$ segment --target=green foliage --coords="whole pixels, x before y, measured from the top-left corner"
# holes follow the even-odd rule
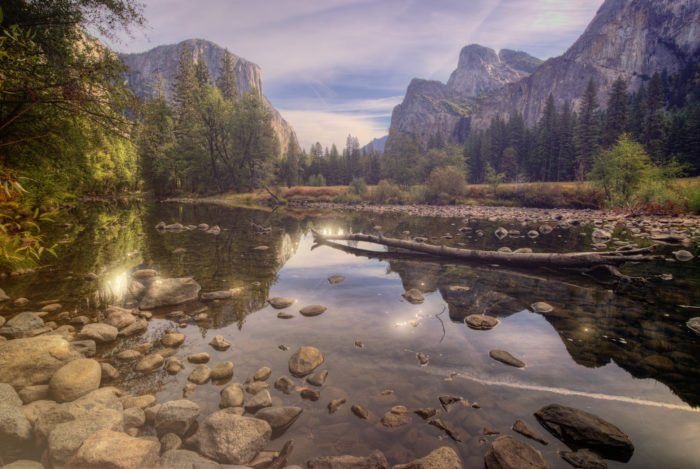
[[[383,179],[376,185],[370,195],[370,199],[373,203],[382,204],[394,204],[401,203],[403,195],[400,187],[394,183],[389,181],[390,180]]]
[[[465,178],[462,170],[454,166],[435,168],[430,174],[426,183],[426,199],[431,202],[446,203],[455,203],[457,199],[463,195],[465,191]]]
[[[326,182],[325,177],[321,174],[315,174],[310,177],[308,182],[310,186],[325,186]]]
[[[499,185],[505,181],[505,173],[499,173],[492,167],[490,163],[487,163],[485,170],[485,179],[486,183],[493,187],[494,190],[498,188]]]
[[[366,183],[363,178],[353,178],[349,185],[349,191],[352,193],[362,197],[366,196],[368,192],[368,188]]]

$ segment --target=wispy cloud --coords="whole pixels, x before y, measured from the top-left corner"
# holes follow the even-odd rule
[[[464,45],[475,42],[498,49],[507,47],[526,51],[543,59],[560,54],[579,36],[603,0],[470,0],[445,0],[428,2],[417,0],[269,0],[258,2],[243,0],[145,0],[149,29],[115,46],[121,50],[142,51],[160,44],[177,42],[192,37],[209,39],[260,65],[263,70],[266,94],[294,124],[290,112],[297,112],[296,116],[313,111],[323,115],[326,126],[338,129],[338,134],[300,123],[296,130],[302,141],[343,142],[348,132],[361,136],[376,128],[375,111],[368,113],[368,105],[378,106],[377,112],[389,113],[381,100],[395,103],[413,76],[445,80],[456,65],[459,51]],[[323,136],[304,132],[323,132]],[[341,131],[341,125],[351,126]]]

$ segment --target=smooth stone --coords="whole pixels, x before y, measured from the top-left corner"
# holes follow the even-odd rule
[[[509,436],[500,436],[494,440],[484,457],[484,461],[486,469],[520,469],[524,468],[533,469],[548,469],[549,465],[540,452],[528,444],[519,441]]]
[[[282,406],[278,407],[274,407],[264,408],[258,411],[255,415],[255,417],[266,421],[270,426],[274,435],[279,435],[292,425],[302,412],[302,408],[294,406]]]
[[[416,304],[420,304],[424,302],[424,297],[421,291],[417,289],[413,288],[403,293],[402,295],[409,303]]]
[[[117,353],[116,358],[123,361],[130,361],[134,360],[143,356],[143,354],[139,351],[131,349],[128,349],[121,352]]]
[[[16,339],[33,337],[48,331],[41,316],[33,312],[21,312],[10,319],[6,321],[5,325],[0,328],[0,335]]]
[[[112,325],[101,323],[92,323],[84,326],[78,334],[78,338],[83,339],[89,339],[99,343],[111,342],[117,339],[118,329]]]
[[[233,362],[229,361],[225,361],[216,365],[211,368],[210,376],[212,380],[221,380],[228,379],[232,377],[234,373],[234,366]]]
[[[177,450],[181,448],[183,443],[181,437],[173,433],[167,433],[160,438],[161,446],[161,451],[164,453],[170,451]]]
[[[323,370],[315,373],[307,377],[306,381],[310,384],[321,387],[325,382],[327,378],[328,372],[327,370]]]
[[[592,450],[606,458],[625,462],[630,459],[634,451],[634,447],[628,436],[613,424],[593,414],[574,408],[556,404],[552,404],[539,409],[534,415],[541,424],[556,437],[568,445]]]
[[[123,414],[124,424],[124,428],[139,428],[145,425],[146,419],[145,412],[141,409],[137,407],[133,407],[128,409],[124,410]]]
[[[254,381],[246,385],[246,391],[251,394],[254,395],[264,390],[269,389],[269,385],[265,382],[261,381]]]
[[[379,450],[375,450],[368,456],[358,456],[348,455],[316,457],[306,462],[308,469],[349,469],[353,468],[380,469],[385,469],[389,468],[389,464],[383,453]]]
[[[26,452],[33,436],[32,425],[27,418],[24,413],[21,406],[5,402],[0,402],[0,453],[3,457],[3,459],[16,457]]]
[[[163,435],[167,433],[173,433],[179,436],[184,436],[192,426],[198,417],[200,412],[200,407],[195,403],[186,399],[181,399],[166,402],[161,404],[155,417],[154,428],[159,435]]]
[[[525,363],[512,355],[508,352],[503,350],[492,350],[488,353],[490,357],[500,362],[514,367],[521,368],[525,366]]]
[[[328,309],[322,305],[309,305],[299,310],[300,314],[307,317],[312,317],[320,315],[324,313]]]
[[[215,349],[219,351],[224,351],[231,347],[231,343],[227,340],[222,335],[218,335],[214,337],[213,337],[212,341],[208,344],[211,346]]]
[[[217,463],[217,462],[202,456],[193,451],[181,449],[173,449],[162,452],[160,463],[155,469],[220,469],[222,466]]]
[[[127,326],[120,330],[118,335],[121,337],[129,337],[146,331],[148,327],[148,320],[140,318],[133,323]]]
[[[461,469],[463,466],[462,460],[455,450],[447,446],[444,446],[431,451],[428,455],[405,464],[396,465],[391,468],[393,469]]]
[[[21,389],[18,394],[20,399],[23,404],[28,404],[40,400],[46,400],[50,399],[50,390],[48,385],[33,385]],[[0,397],[0,402],[8,402],[8,398],[9,397],[5,396]]]
[[[120,378],[120,373],[115,367],[110,364],[105,362],[101,362],[100,364],[102,371],[102,381],[110,380],[114,380]]]
[[[210,356],[208,353],[204,352],[203,352],[192,354],[187,357],[187,358],[190,363],[200,364],[209,362],[210,360]]]
[[[105,320],[104,322],[117,328],[118,329],[122,329],[136,322],[137,318],[133,313],[133,310],[126,309],[116,306],[109,306],[105,313]]]
[[[313,401],[318,401],[320,398],[320,392],[316,390],[304,387],[300,389],[300,395],[302,399]]]
[[[271,368],[270,368],[266,366],[257,370],[253,377],[254,381],[266,381],[270,376],[272,372]]]
[[[31,460],[24,459],[20,459],[8,464],[2,466],[3,469],[44,469],[44,465],[39,462]]]
[[[368,419],[369,415],[369,412],[363,407],[360,405],[356,404],[351,406],[351,412],[361,419]]]
[[[697,334],[700,334],[700,317],[693,317],[686,322],[686,326]]]
[[[161,367],[164,362],[164,358],[160,354],[154,353],[155,354],[150,354],[142,358],[136,365],[134,369],[138,372],[148,372],[153,371]]]
[[[180,346],[184,343],[185,339],[185,335],[181,333],[170,332],[162,336],[160,341],[163,346],[172,348],[176,348]]]
[[[50,313],[54,313],[59,311],[62,309],[62,305],[58,303],[51,303],[46,305],[41,308],[41,311]]]
[[[554,308],[549,304],[545,302],[536,302],[531,305],[532,312],[533,311],[536,313],[540,313],[542,314],[552,312]]]
[[[254,247],[253,250],[260,251],[266,251],[270,248],[268,246],[264,245],[261,245]]]
[[[303,377],[309,374],[324,362],[323,354],[317,348],[310,346],[302,346],[289,358],[289,369],[291,374],[298,377]]]
[[[132,437],[126,434],[109,430],[100,430],[87,438],[71,461],[69,466],[91,469],[122,469],[145,468],[156,466],[160,459],[160,442],[151,440]]]
[[[200,301],[207,301],[224,300],[233,298],[233,297],[237,290],[230,289],[232,290],[227,290],[208,292],[202,292],[200,295]]]
[[[328,278],[328,282],[333,285],[336,284],[343,282],[345,279],[345,277],[341,275],[333,275],[329,277]]]
[[[296,301],[295,299],[286,297],[272,297],[267,300],[272,307],[276,309],[283,309],[293,305]]]
[[[219,407],[222,408],[237,407],[241,407],[244,405],[245,397],[242,386],[238,383],[234,383],[227,386],[221,390]]]
[[[284,319],[291,319],[295,316],[291,314],[285,312],[281,312],[277,314],[277,318]]]
[[[392,407],[387,413],[385,413],[380,422],[385,426],[391,428],[405,425],[411,423],[411,416],[408,410],[405,406],[401,405],[397,405]]]
[[[261,451],[266,447],[270,440],[272,431],[270,425],[264,420],[236,415],[224,409],[208,416],[201,424],[195,435],[188,441],[201,455],[226,464],[248,464]]]
[[[182,278],[157,279],[149,284],[139,304],[139,308],[143,310],[167,306],[177,305],[198,299],[199,294],[201,287],[195,280],[190,277]]]
[[[78,359],[68,363],[56,371],[49,381],[50,395],[58,402],[68,402],[73,401],[85,395],[94,390],[98,389],[101,381],[102,370],[100,364],[96,360],[90,359]]]
[[[482,314],[471,314],[466,317],[464,321],[468,327],[472,329],[481,330],[489,330],[493,328],[499,324],[499,320],[496,318]]]
[[[689,251],[685,250],[679,250],[673,252],[675,259],[681,262],[686,262],[691,260],[695,257]]]
[[[559,453],[561,457],[572,466],[576,468],[589,469],[607,469],[608,465],[601,457],[589,450],[585,449],[580,449],[576,451],[560,451]]]
[[[21,397],[21,393],[24,389],[20,391],[20,394],[18,394],[14,387],[9,384],[5,383],[0,383],[0,403],[3,403],[14,406],[23,406],[24,401]]]
[[[0,290],[0,302],[10,301],[11,299],[1,287]]]
[[[54,373],[68,362],[82,357],[80,353],[74,349],[68,341],[61,336],[48,335],[35,337],[11,340],[0,344],[0,382],[8,383],[16,388],[21,388],[37,384],[46,384]]]
[[[125,409],[136,407],[145,409],[155,404],[157,400],[155,396],[150,394],[135,396],[125,396],[121,401],[124,410]]]
[[[23,307],[30,303],[30,300],[26,298],[22,297],[21,297],[14,300],[13,305],[19,307]]]
[[[262,390],[248,399],[244,406],[246,411],[250,413],[255,413],[259,410],[272,405],[271,397],[268,390]]]
[[[348,401],[344,398],[339,398],[341,399],[335,399],[330,401],[327,407],[330,415],[336,412],[339,407],[340,407]]]
[[[186,383],[184,387],[183,388],[182,394],[183,398],[187,398],[193,394],[196,390],[197,389],[197,385],[193,383],[189,382],[191,383]]]
[[[414,410],[414,414],[415,413],[425,420],[434,417],[437,413],[437,409],[433,408],[421,408]]]
[[[211,369],[207,365],[201,364],[195,367],[190,374],[187,379],[192,383],[201,385],[209,381],[211,374]]]
[[[513,430],[521,434],[526,437],[534,440],[539,442],[544,445],[547,445],[548,443],[541,434],[529,428],[526,423],[521,420],[516,420],[512,427]]]
[[[275,381],[274,385],[275,389],[277,389],[285,394],[291,394],[295,387],[293,382],[286,376],[282,376]]]

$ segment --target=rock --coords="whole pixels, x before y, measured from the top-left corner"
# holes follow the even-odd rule
[[[48,435],[48,451],[53,467],[60,467],[66,465],[76,453],[81,446],[93,433],[104,429],[116,431],[123,431],[124,427],[122,413],[116,410],[98,407],[79,417],[56,425]]]
[[[328,309],[322,305],[309,305],[299,310],[300,314],[307,317],[312,317],[320,315]]]
[[[156,397],[150,394],[135,396],[127,396],[122,399],[122,403],[123,409],[126,409],[134,407],[145,409],[155,404],[156,402]]]
[[[221,228],[217,225],[215,225],[206,230],[206,232],[207,234],[218,235],[221,233]]]
[[[3,469],[44,469],[44,465],[39,462],[31,460],[21,459],[13,462],[9,464],[3,465]]]
[[[532,311],[536,313],[544,314],[552,312],[554,308],[549,304],[545,302],[536,302],[531,305],[531,307]]]
[[[101,362],[100,364],[102,371],[102,380],[105,381],[118,379],[120,375],[119,371],[115,367],[110,364],[105,362]]]
[[[539,442],[544,445],[547,445],[548,443],[541,434],[530,429],[524,421],[517,419],[512,427],[513,430],[521,434],[526,437],[534,440]]]
[[[18,394],[12,386],[6,383],[0,383],[0,403],[3,403],[14,406],[23,406],[23,400]],[[32,400],[37,400],[36,398]]]
[[[208,363],[210,360],[210,356],[207,352],[201,352],[199,353],[192,354],[188,356],[188,361],[191,363],[199,364],[204,363]]]
[[[380,422],[385,426],[391,428],[405,425],[411,422],[411,418],[410,414],[408,410],[405,406],[401,405],[397,405],[392,407],[387,413],[385,413]]]
[[[275,380],[274,387],[279,390],[285,394],[290,394],[294,389],[294,384],[287,376],[283,376]]]
[[[31,424],[23,412],[21,407],[7,402],[0,402],[0,451],[3,461],[7,458],[10,460],[22,454],[27,450],[33,435]]]
[[[341,398],[339,399],[335,399],[330,401],[327,407],[330,415],[336,412],[338,408],[347,402],[345,398]]]
[[[521,368],[525,366],[525,363],[506,351],[500,350],[492,350],[488,353],[490,357],[500,362],[514,367]]]
[[[345,277],[341,275],[333,275],[329,277],[328,278],[328,282],[333,285],[336,284],[343,282],[345,279]]]
[[[132,279],[141,280],[145,280],[147,281],[156,277],[157,277],[158,273],[155,269],[140,269],[135,271],[131,275]]]
[[[148,320],[140,318],[133,323],[127,326],[120,330],[118,335],[122,337],[128,337],[134,335],[139,334],[147,330],[148,326]]]
[[[278,436],[293,424],[302,412],[302,408],[293,406],[279,407],[274,407],[264,408],[258,411],[255,415],[256,418],[266,421],[271,427],[273,436]]]
[[[22,297],[21,297],[14,300],[13,305],[19,307],[23,307],[30,303],[30,300],[26,298]]]
[[[111,342],[117,339],[118,329],[112,325],[101,323],[93,323],[83,326],[77,337],[81,339],[89,339],[99,343]]]
[[[48,385],[35,385],[31,386],[28,386],[20,390],[18,394],[20,399],[23,404],[28,404],[40,400],[46,400],[50,399],[50,391]],[[7,397],[3,396],[4,397],[0,397],[0,402],[6,402]]]
[[[424,302],[424,297],[420,290],[413,288],[403,293],[402,295],[409,303],[416,304],[420,304]]]
[[[138,372],[150,372],[155,370],[161,367],[164,363],[164,359],[161,355],[157,353],[153,353],[146,356],[141,359],[136,365],[134,369]]]
[[[606,242],[611,240],[612,238],[612,234],[608,231],[603,230],[598,228],[595,228],[592,233],[592,239],[594,243]]]
[[[182,446],[182,439],[177,435],[173,433],[167,433],[160,438],[161,446],[161,451],[164,453],[168,451],[179,450]]]
[[[508,237],[508,230],[502,227],[500,227],[495,230],[494,235],[500,240],[504,239],[507,235]]]
[[[211,374],[211,369],[206,365],[202,364],[196,366],[188,377],[188,381],[200,385],[205,383],[209,381]]]
[[[250,413],[255,413],[259,410],[266,407],[270,407],[272,403],[270,394],[268,390],[262,390],[246,401],[245,406],[244,405],[246,411]]]
[[[462,442],[462,438],[459,434],[456,429],[455,429],[447,422],[442,419],[438,418],[434,418],[430,420],[427,423],[444,431],[451,439],[458,442]]]
[[[93,340],[75,340],[70,344],[75,350],[85,357],[94,357],[96,353],[96,342]]]
[[[0,328],[0,335],[16,339],[33,337],[49,331],[50,329],[46,327],[42,318],[37,313],[29,312],[23,312],[14,316],[6,322],[4,326]]]
[[[70,402],[94,390],[98,389],[101,381],[102,370],[100,365],[96,360],[90,359],[78,359],[68,363],[56,371],[49,381],[49,386],[51,395],[56,402]]]
[[[264,245],[261,245],[254,247],[253,250],[260,251],[266,251],[270,248],[268,246]]]
[[[300,389],[300,395],[302,399],[313,401],[318,401],[320,398],[320,392],[306,387],[304,387]]]
[[[159,462],[160,448],[160,443],[152,440],[132,437],[125,434],[108,430],[101,430],[88,437],[68,465],[88,469],[128,469],[153,467]]]
[[[289,369],[291,374],[298,377],[303,377],[309,374],[324,362],[324,358],[321,352],[317,348],[309,346],[302,346],[289,358]]]
[[[418,359],[420,365],[423,366],[427,365],[429,362],[429,356],[424,353],[420,352],[416,354],[416,358]]]
[[[597,416],[581,410],[556,404],[543,407],[534,414],[537,419],[548,431],[568,445],[579,448],[588,448],[608,459],[613,459],[625,462],[630,459],[634,450],[634,446],[627,435],[614,425]]]
[[[228,379],[232,377],[234,373],[234,366],[233,362],[229,361],[224,362],[220,363],[211,368],[210,376],[212,380],[223,380]]]
[[[53,313],[60,311],[62,309],[62,305],[58,303],[51,303],[42,307],[41,310],[42,312]]]
[[[695,257],[689,251],[685,250],[679,250],[673,252],[675,259],[681,262],[686,262],[691,260]]]
[[[127,349],[116,354],[116,358],[123,361],[131,361],[136,359],[142,357],[143,354],[139,351],[131,349]]]
[[[686,322],[686,326],[697,334],[700,334],[700,317],[693,317]]]
[[[533,469],[548,469],[549,465],[540,452],[532,447],[509,436],[500,436],[493,441],[489,449],[484,456],[484,461],[486,469],[520,469],[524,468]]]
[[[0,303],[3,302],[11,300],[11,298],[6,294],[4,290],[0,288]]]
[[[591,469],[607,469],[607,463],[596,454],[589,450],[585,449],[580,449],[577,451],[560,451],[559,453],[562,458],[572,466],[576,468]]]
[[[296,301],[295,299],[286,297],[274,297],[267,300],[272,307],[276,309],[283,309],[293,305]]]
[[[322,386],[325,382],[328,374],[328,370],[323,370],[315,373],[308,377],[307,377],[306,381],[310,384],[314,385],[315,386]]]
[[[189,441],[201,455],[225,464],[247,464],[262,450],[266,447],[270,439],[272,430],[269,424],[261,419],[239,416],[225,410],[221,410],[210,415],[203,421],[197,432]]]
[[[351,412],[361,419],[368,419],[369,417],[369,412],[363,407],[357,404],[351,406]]]
[[[445,394],[447,395],[442,395],[438,396],[438,400],[439,400],[443,408],[443,409],[448,410],[450,405],[451,405],[458,402],[462,402],[464,399],[460,396],[453,395],[449,395]]]
[[[180,436],[184,436],[192,426],[198,417],[200,412],[199,406],[195,403],[186,399],[180,399],[166,402],[161,404],[155,417],[154,428],[159,435],[163,435],[167,433],[173,433]]]
[[[265,366],[256,371],[253,378],[256,381],[263,381],[267,380],[270,376],[272,371],[271,368]]]
[[[124,424],[124,428],[139,428],[145,425],[146,419],[145,412],[141,409],[137,407],[131,407],[133,408],[126,409],[123,413]]]
[[[231,343],[225,339],[223,335],[216,335],[209,344],[211,346],[215,349],[219,351],[224,351],[231,347]]]
[[[170,332],[162,336],[160,341],[163,346],[167,347],[176,348],[180,346],[184,343],[185,339],[185,335],[181,333],[174,332]]]
[[[430,453],[422,458],[413,461],[406,464],[392,466],[392,469],[460,469],[463,467],[461,459],[454,449],[444,446],[430,452]]]
[[[281,319],[290,319],[294,317],[292,314],[284,312],[281,312],[277,314],[277,317]]]
[[[387,459],[381,451],[375,450],[368,456],[364,457],[348,455],[315,457],[307,462],[308,469],[349,469],[353,468],[374,469],[388,469],[389,465]]]
[[[238,407],[243,407],[245,398],[242,386],[238,383],[234,383],[227,386],[221,390],[220,394],[221,400],[220,398],[219,408]]]
[[[499,320],[493,317],[481,314],[474,314],[467,316],[464,320],[468,327],[478,330],[488,330],[493,328],[499,324]]]
[[[221,466],[216,462],[202,456],[193,451],[178,449],[164,451],[161,457],[160,464],[155,468],[160,469],[219,469]]]
[[[166,306],[176,305],[195,300],[197,299],[201,288],[199,284],[190,277],[183,278],[157,279],[149,284],[139,304],[139,308],[143,310]]]
[[[254,381],[246,385],[246,391],[251,394],[254,395],[264,390],[269,389],[269,385],[265,382],[261,381]]]
[[[202,292],[200,295],[200,301],[210,301],[231,299],[237,291],[235,290],[231,289],[227,290],[208,292]]]
[[[425,420],[434,417],[437,413],[437,409],[433,408],[421,408],[414,410],[414,414],[415,413]]]
[[[118,329],[122,329],[134,323],[138,318],[133,314],[131,310],[126,309],[115,306],[109,306],[105,313],[105,323],[115,327]]]

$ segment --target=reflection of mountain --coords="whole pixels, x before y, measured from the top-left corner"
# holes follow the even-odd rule
[[[426,292],[438,290],[448,304],[450,317],[458,322],[471,313],[485,313],[503,318],[527,308],[534,301],[546,301],[555,307],[554,311],[543,316],[559,334],[564,345],[575,362],[586,367],[599,367],[613,361],[636,378],[652,378],[665,384],[690,405],[700,405],[700,345],[684,325],[685,317],[675,311],[680,298],[678,289],[647,287],[644,293],[635,290],[634,295],[611,290],[576,279],[578,284],[571,283],[565,276],[554,278],[531,275],[499,268],[459,266],[455,265],[401,260],[390,262],[391,269],[400,275],[405,288],[417,288]],[[688,301],[692,292],[686,292]]]

